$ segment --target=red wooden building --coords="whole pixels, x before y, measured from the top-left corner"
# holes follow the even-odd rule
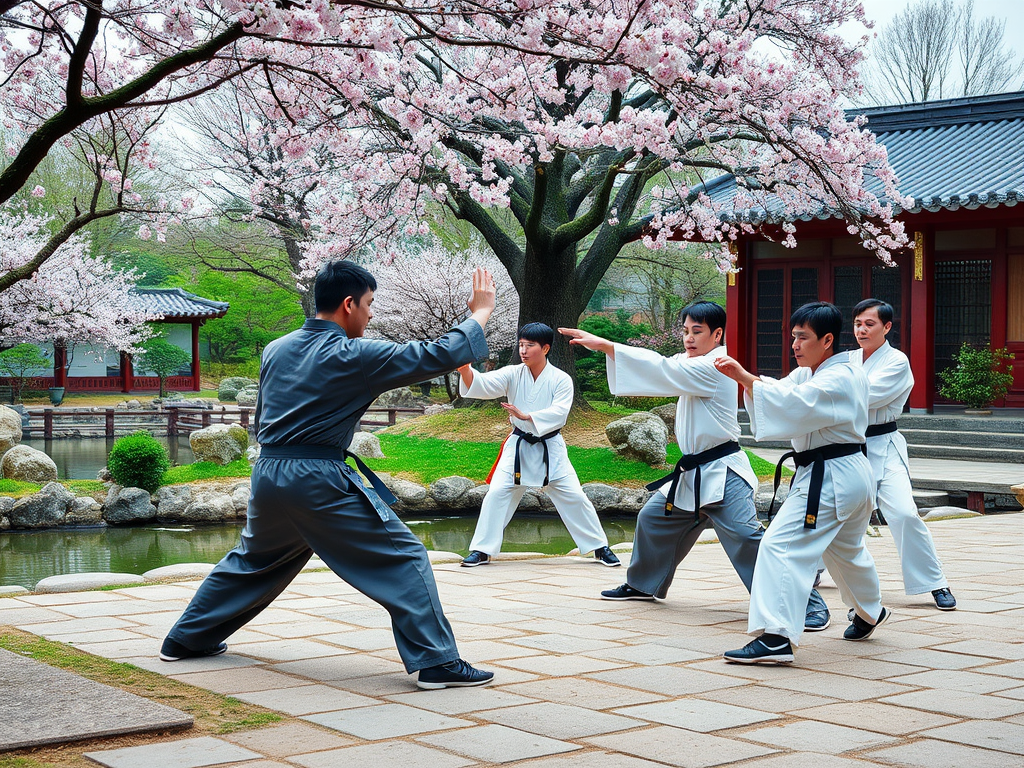
[[[200,391],[200,352],[199,329],[207,320],[223,317],[229,309],[228,303],[205,299],[178,288],[166,289],[140,288],[135,291],[143,300],[150,311],[162,318],[153,322],[160,324],[169,342],[191,352],[191,361],[185,369],[167,379],[167,389],[179,391]],[[108,392],[159,391],[159,379],[144,370],[136,370],[131,355],[108,349],[76,350],[73,364],[69,366],[67,353],[59,347],[53,351],[53,376],[39,375],[32,378],[30,388],[64,387],[67,392]]]
[[[887,267],[850,237],[842,221],[827,215],[796,221],[798,248],[790,249],[756,236],[738,242],[738,273],[729,276],[727,295],[729,318],[727,341],[730,352],[753,371],[774,376],[785,375],[795,364],[790,355],[788,319],[793,310],[807,301],[828,300],[843,308],[846,321],[842,349],[854,348],[850,310],[861,299],[873,296],[889,301],[897,311],[890,341],[908,354],[916,381],[909,403],[911,412],[930,412],[938,398],[936,373],[949,365],[951,356],[964,342],[1005,346],[1016,355],[1013,387],[1002,406],[1024,406],[1024,203],[1024,161],[1024,92],[865,110],[869,127],[886,147],[900,181],[901,192],[914,198],[916,204],[899,215],[913,241],[913,251],[897,256],[895,267]],[[735,184],[732,177],[720,177],[707,185],[713,199],[731,201]],[[766,228],[780,223],[763,217],[759,223]]]

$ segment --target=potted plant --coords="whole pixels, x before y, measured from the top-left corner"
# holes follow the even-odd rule
[[[1004,398],[1013,382],[1011,367],[1014,355],[1005,348],[995,349],[986,346],[976,348],[965,342],[958,352],[954,354],[952,366],[939,374],[941,382],[940,393],[943,397],[963,403],[966,407],[966,413],[977,415],[989,415],[988,407],[993,403]]]

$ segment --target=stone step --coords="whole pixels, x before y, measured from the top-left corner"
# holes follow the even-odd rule
[[[1024,433],[1015,433],[972,431],[943,431],[926,428],[903,428],[901,419],[901,432],[907,441],[908,445],[925,446],[930,445],[953,445],[988,448],[1006,448],[1012,450],[1024,450]]]
[[[913,499],[916,506],[920,509],[929,509],[939,507],[948,506],[950,502],[948,493],[944,491],[913,489]]]
[[[1024,433],[1024,419],[993,416],[967,416],[959,415],[949,416],[904,414],[899,417],[898,421],[901,431],[922,430],[939,433],[994,433],[1014,435],[1020,438]],[[742,408],[738,413],[738,419],[741,427],[749,424],[749,414]]]
[[[1024,464],[1024,450],[1016,450],[1003,447],[990,448],[949,444],[951,445],[908,445],[908,455],[912,458],[952,459],[982,461],[1003,463]]]

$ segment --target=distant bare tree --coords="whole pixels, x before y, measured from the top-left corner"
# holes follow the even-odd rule
[[[989,94],[1020,87],[1024,64],[1006,41],[1005,20],[990,16],[979,20],[974,18],[974,0],[919,0],[898,15],[880,32],[871,48],[871,57],[865,69],[865,104],[925,102],[938,99]]]

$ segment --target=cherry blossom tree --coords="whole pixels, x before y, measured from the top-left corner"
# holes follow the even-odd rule
[[[69,237],[31,278],[19,281],[4,292],[0,304],[0,347],[26,342],[50,342],[67,356],[73,356],[76,347],[102,348],[106,347],[128,352],[136,351],[150,333],[145,321],[159,318],[149,313],[133,290],[136,276],[133,272],[116,269],[105,259],[92,255],[86,237],[77,232]],[[32,259],[50,238],[47,218],[20,210],[14,211],[0,210],[0,275],[17,269]]]
[[[338,239],[357,229],[347,217],[361,215],[377,228],[406,220],[393,234],[413,233],[435,203],[475,227],[505,266],[520,296],[520,322],[543,321],[553,326],[575,325],[603,276],[625,244],[639,240],[657,250],[672,236],[720,244],[714,259],[723,271],[732,265],[727,244],[757,228],[742,213],[750,208],[767,210],[767,222],[781,226],[786,245],[795,244],[793,220],[828,213],[843,217],[865,245],[885,261],[908,242],[900,224],[892,219],[903,200],[883,149],[859,120],[848,120],[841,106],[861,89],[856,74],[865,40],[850,45],[836,32],[842,23],[865,22],[857,0],[683,0],[581,3],[576,0],[521,0],[507,18],[516,35],[516,48],[459,48],[438,35],[411,43],[419,68],[387,66],[385,78],[368,78],[334,122],[360,141],[345,172],[352,192],[324,227]],[[731,200],[712,199],[703,183],[720,174],[735,174],[740,192]],[[489,30],[500,22],[495,15],[475,14],[463,20],[465,30]],[[570,349],[558,338],[551,359],[573,373]],[[511,228],[499,216],[511,212]]]
[[[519,298],[503,265],[489,250],[479,245],[460,251],[451,250],[434,237],[426,246],[400,249],[395,255],[370,266],[378,285],[373,304],[374,317],[368,329],[369,334],[396,341],[435,339],[467,317],[467,299],[466,286],[470,283],[473,269],[479,266],[491,271],[497,287],[497,307],[484,331],[493,355],[516,344]],[[458,395],[452,381],[446,381],[451,399]]]

